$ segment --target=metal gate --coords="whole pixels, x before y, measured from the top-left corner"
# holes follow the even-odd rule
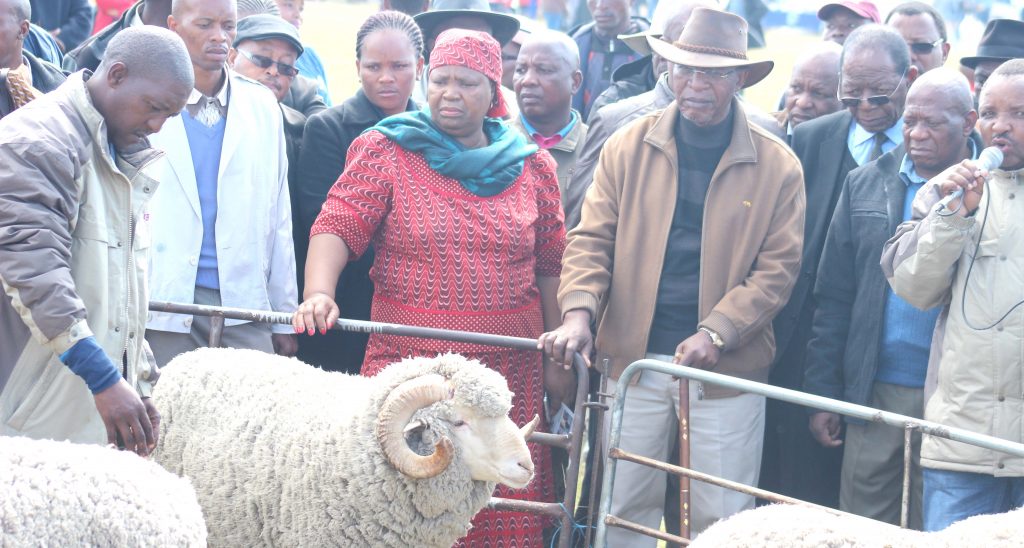
[[[587,402],[588,384],[588,369],[581,355],[577,353],[574,358],[574,368],[577,375],[577,387],[573,421],[570,434],[559,435],[540,432],[532,433],[528,441],[567,450],[570,456],[565,479],[565,495],[561,502],[546,503],[493,497],[487,507],[501,510],[536,513],[561,521],[559,547],[568,548],[572,542],[576,526],[573,513],[580,470],[585,411],[597,411],[597,416],[591,419],[601,421],[601,406]],[[338,319],[332,328],[346,331],[443,340],[532,351],[536,351],[537,340],[472,332],[467,332],[347,319]],[[150,301],[149,311],[190,315],[209,316],[211,320],[209,347],[220,347],[225,319],[235,319],[268,324],[291,324],[292,314],[245,309]],[[591,530],[592,515],[587,518],[587,532]],[[588,508],[594,508],[592,501]]]
[[[907,527],[908,503],[910,484],[910,445],[912,431],[917,430],[924,434],[940,437],[1024,458],[1024,444],[1009,441],[877,409],[693,368],[645,358],[628,366],[618,380],[611,411],[611,426],[600,503],[595,545],[599,548],[606,546],[607,527],[614,526],[682,545],[688,545],[689,483],[693,479],[775,502],[807,505],[835,513],[845,513],[689,469],[688,403],[683,395],[688,393],[688,382],[692,380],[713,384],[863,420],[904,429],[904,475],[902,499],[901,527]],[[654,371],[680,378],[680,445],[681,467],[622,450],[619,446],[626,393],[634,378],[643,371]],[[682,536],[676,536],[619,518],[610,513],[611,498],[618,459],[652,467],[680,476]]]

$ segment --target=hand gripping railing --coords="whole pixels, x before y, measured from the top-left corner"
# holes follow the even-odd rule
[[[535,432],[529,437],[528,441],[567,450],[569,454],[569,465],[565,479],[565,494],[562,503],[549,503],[493,497],[488,504],[490,508],[510,511],[536,513],[561,520],[560,548],[569,548],[575,527],[573,512],[581,460],[581,451],[588,384],[588,369],[581,355],[577,353],[574,357],[574,366],[577,378],[576,398],[571,433],[563,435]],[[472,332],[467,332],[347,319],[338,319],[331,328],[345,331],[443,340],[532,351],[537,351],[537,340]],[[246,309],[151,301],[148,310],[155,312],[207,316],[211,318],[209,347],[220,347],[225,318],[272,324],[292,324],[292,314]]]
[[[690,380],[713,384],[867,421],[885,424],[904,429],[904,473],[901,520],[901,526],[906,527],[908,514],[910,451],[911,432],[916,429],[925,434],[940,437],[1024,458],[1024,444],[1017,443],[899,414],[694,368],[648,359],[634,362],[626,368],[618,380],[611,412],[611,425],[595,541],[595,546],[599,548],[606,546],[607,526],[613,526],[684,545],[689,544],[687,525],[689,511],[688,488],[690,478],[775,502],[811,505],[806,502],[692,470],[686,461],[689,453],[689,437],[684,435],[683,429],[688,427],[688,406],[681,396],[680,404],[680,437],[682,466],[676,466],[624,451],[619,446],[626,393],[635,376],[645,370],[658,372],[680,378],[681,395]],[[680,476],[681,505],[683,537],[672,535],[619,518],[610,513],[611,499],[618,459],[653,467]],[[835,510],[825,508],[828,512],[841,513]]]

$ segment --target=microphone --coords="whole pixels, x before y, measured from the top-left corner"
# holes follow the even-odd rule
[[[998,167],[1002,164],[1004,158],[1003,154],[999,148],[994,146],[983,149],[976,162],[978,168],[985,171],[990,171]],[[952,201],[962,197],[964,190],[958,187],[955,191],[940,200],[938,204],[937,211],[949,210],[949,206]]]

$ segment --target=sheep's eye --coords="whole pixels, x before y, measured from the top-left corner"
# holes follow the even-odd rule
[[[467,423],[463,420],[456,420],[452,422],[452,426],[459,427],[463,426]]]

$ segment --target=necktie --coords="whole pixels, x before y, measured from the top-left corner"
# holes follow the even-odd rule
[[[873,161],[882,155],[883,151],[882,147],[884,143],[888,140],[887,136],[883,133],[875,133],[874,136],[874,140],[873,147],[870,154],[869,161]]]
[[[222,117],[219,102],[216,98],[205,97],[200,101],[203,102],[195,119],[206,126],[211,128],[218,124]]]

